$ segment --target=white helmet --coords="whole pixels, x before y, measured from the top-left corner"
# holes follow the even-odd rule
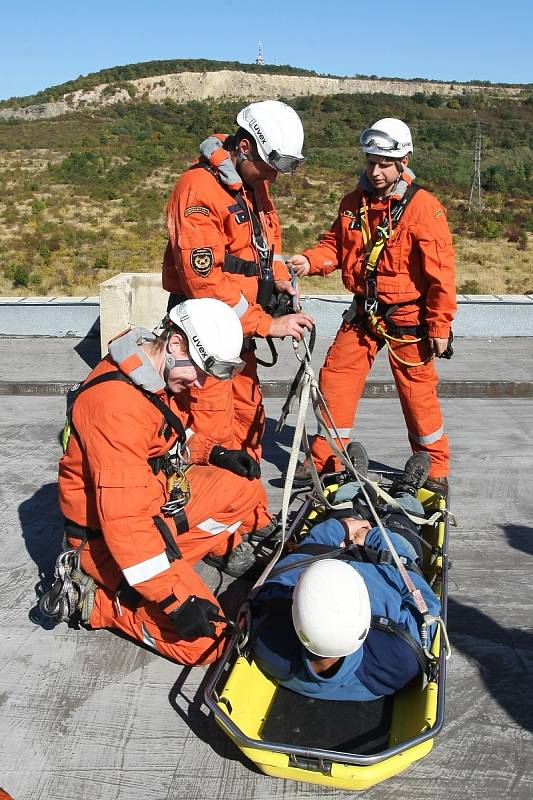
[[[409,128],[403,121],[393,118],[386,118],[376,121],[372,127],[363,131],[360,137],[360,143],[364,153],[380,155],[391,159],[402,158],[409,153],[413,153],[413,146],[411,133]]]
[[[371,613],[369,595],[364,581],[360,574],[347,562],[331,559],[326,559],[314,563],[304,570],[297,581],[293,594],[292,619],[297,635],[302,643],[310,652],[323,657],[342,657],[354,652],[361,647],[370,627]]]
[[[243,370],[244,364],[240,357],[243,344],[243,331],[239,318],[233,309],[225,303],[213,298],[188,299],[172,308],[168,313],[169,320],[186,334],[191,358],[200,369],[217,378],[227,380]]]
[[[271,166],[283,173],[291,173],[305,160],[302,154],[304,135],[302,123],[297,113],[289,105],[273,99],[249,104],[239,112],[236,120],[238,125],[250,133],[255,140],[260,157]]]

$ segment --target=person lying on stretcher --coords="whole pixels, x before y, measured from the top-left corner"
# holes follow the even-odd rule
[[[422,671],[429,673],[429,664],[421,645],[424,628],[423,619],[396,565],[382,560],[379,554],[388,549],[382,533],[370,520],[360,518],[365,507],[357,495],[357,484],[351,484],[354,509],[353,516],[336,517],[335,513],[312,528],[301,545],[281,560],[251,602],[252,626],[251,642],[255,661],[266,674],[288,689],[314,698],[361,701],[392,694],[405,686]],[[410,578],[421,593],[431,615],[439,616],[440,602],[419,570],[421,550],[417,536],[419,528],[401,512],[388,507],[382,518],[394,547],[407,568]],[[405,510],[422,517],[425,511],[415,496],[427,477],[430,464],[426,453],[416,453],[407,462],[403,473],[394,483],[390,492]],[[435,623],[425,629],[426,644],[431,644],[436,628]],[[347,485],[340,490],[346,495]]]

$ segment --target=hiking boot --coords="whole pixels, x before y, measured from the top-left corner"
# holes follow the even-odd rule
[[[71,579],[74,586],[78,593],[78,599],[76,604],[76,608],[80,613],[80,618],[84,625],[88,623],[93,609],[96,590],[96,585],[92,577],[89,576],[80,569],[74,569],[71,573]]]
[[[356,471],[363,477],[367,478],[369,463],[369,458],[366,450],[360,442],[355,441],[349,443],[346,448],[346,452]]]
[[[295,472],[293,483],[296,486],[312,485],[312,478],[308,460],[306,459],[302,462],[298,462]],[[322,469],[318,470],[318,474],[321,478],[331,473],[335,473],[337,469],[334,455],[328,457]]]
[[[403,473],[394,480],[391,489],[391,494],[407,493],[415,497],[418,491],[424,484],[427,480],[429,471],[431,467],[431,456],[426,451],[421,451],[413,454],[406,462]]]
[[[447,498],[448,490],[449,486],[447,477],[434,477],[436,478],[427,479],[423,487],[432,492],[439,494],[444,498]]]
[[[216,567],[223,572],[233,577],[240,577],[255,565],[256,561],[256,557],[254,549],[250,543],[242,541],[226,556],[220,556],[208,555],[203,558],[203,562]]]
[[[296,486],[303,486],[312,484],[312,479],[311,472],[309,468],[307,460],[302,461],[297,464],[294,476],[293,483]]]
[[[280,538],[276,535],[279,531],[281,527],[279,523],[272,519],[269,523],[261,528],[251,531],[243,536],[243,541],[256,541],[254,542],[273,541]]]

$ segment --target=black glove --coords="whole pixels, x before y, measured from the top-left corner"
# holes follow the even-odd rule
[[[249,454],[244,450],[228,450],[219,445],[215,445],[211,451],[208,459],[210,463],[221,468],[226,469],[240,476],[246,477],[250,479],[259,478],[261,473],[259,463]]]
[[[448,340],[447,347],[438,358],[451,359],[454,353],[453,342],[453,333],[451,330]]]
[[[181,639],[188,640],[192,640],[202,636],[214,636],[215,630],[213,622],[219,617],[219,610],[217,606],[206,599],[191,595],[179,607],[168,614],[174,627]]]

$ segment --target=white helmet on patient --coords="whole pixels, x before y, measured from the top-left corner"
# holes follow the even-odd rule
[[[254,139],[259,154],[262,160],[282,173],[291,173],[305,160],[302,154],[304,135],[302,123],[296,111],[283,102],[275,100],[267,100],[249,104],[238,113],[236,121],[239,126],[250,133]]]
[[[240,357],[243,344],[243,332],[241,322],[233,309],[222,301],[212,298],[199,298],[184,301],[173,307],[168,313],[169,320],[186,335],[191,359],[201,369],[216,378],[228,379],[243,370],[244,364]]]
[[[363,131],[360,137],[360,142],[363,153],[378,155],[391,159],[402,158],[409,153],[413,152],[412,136],[409,127],[402,121],[395,118],[384,118],[375,122],[371,127]]]
[[[371,612],[369,596],[365,583],[358,571],[344,561],[332,559],[325,559],[312,564],[302,572],[294,588],[292,607],[292,620],[298,637],[307,650],[316,655],[324,657],[341,657],[353,653],[361,647],[368,633],[371,619]]]

